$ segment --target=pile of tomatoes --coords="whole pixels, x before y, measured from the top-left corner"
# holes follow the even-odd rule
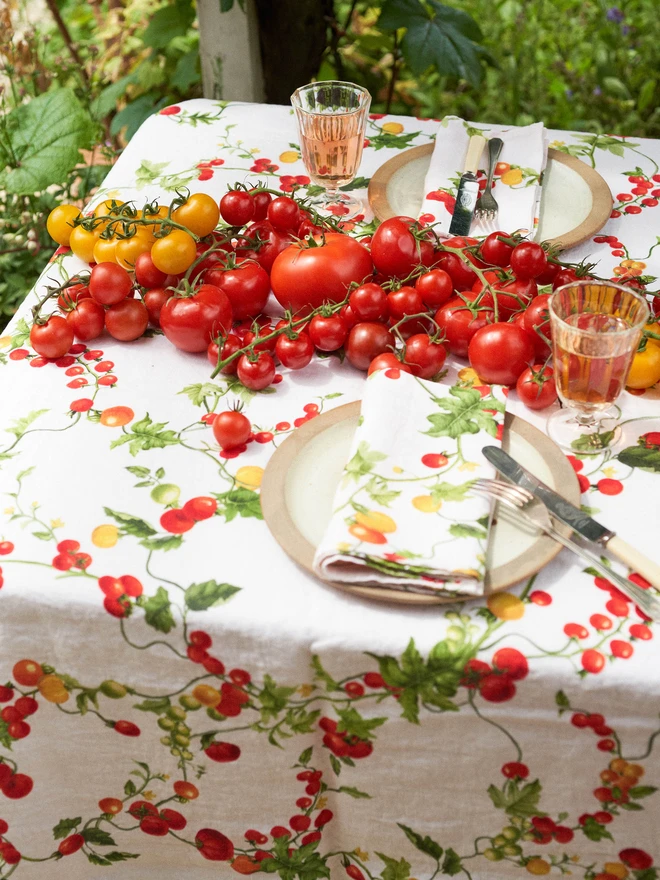
[[[406,216],[385,220],[371,236],[351,237],[336,219],[321,218],[305,202],[258,187],[237,186],[216,202],[205,193],[179,197],[169,206],[148,203],[140,212],[130,203],[106,201],[85,217],[73,206],[58,206],[49,217],[48,229],[57,242],[93,266],[48,295],[36,308],[30,343],[41,356],[55,358],[65,355],[75,338],[86,343],[104,332],[128,342],[143,335],[150,323],[180,350],[207,353],[215,374],[235,375],[247,387],[259,391],[278,381],[277,364],[294,371],[305,368],[317,354],[337,353],[357,370],[398,369],[428,380],[440,376],[448,353],[468,360],[482,382],[516,386],[523,401],[531,408],[542,409],[557,399],[552,370],[548,302],[551,291],[590,270],[561,263],[547,247],[496,231],[481,242],[470,237],[439,240],[432,229]],[[284,313],[278,321],[265,312],[271,291]],[[45,317],[46,303],[56,295],[60,313]]]

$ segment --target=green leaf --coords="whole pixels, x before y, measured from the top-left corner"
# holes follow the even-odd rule
[[[583,450],[587,451],[600,450],[608,448],[615,436],[615,431],[606,431],[600,433],[584,434],[571,442],[571,448],[578,451]]]
[[[336,757],[333,753],[329,755],[331,765],[334,772],[338,777],[341,772],[342,765],[340,761]]]
[[[222,604],[227,601],[238,592],[242,589],[226,583],[219,583],[214,580],[193,584],[186,590],[185,601],[188,608],[193,611],[204,611],[211,607]]]
[[[313,752],[313,746],[310,746],[302,752],[298,759],[298,763],[304,766],[308,764],[311,759]]]
[[[370,799],[371,795],[361,791],[354,787],[342,786],[338,788],[338,792],[346,793],[351,797],[355,799]]]
[[[561,709],[566,709],[570,708],[570,703],[565,693],[562,690],[558,690],[555,696],[555,701],[557,706]]]
[[[198,47],[196,46],[179,58],[173,74],[170,80],[170,84],[181,91],[186,92],[193,85],[200,81],[200,71],[199,62],[200,56]]]
[[[162,714],[171,704],[170,699],[166,696],[161,697],[146,699],[142,702],[134,705],[133,708],[146,712],[152,712],[158,715]]]
[[[263,515],[261,509],[259,494],[253,490],[242,487],[239,487],[220,494],[212,493],[218,502],[218,508],[217,513],[225,518],[226,522],[230,522],[237,517],[263,519]]]
[[[538,804],[541,792],[541,785],[538,779],[521,787],[512,781],[506,784],[504,791],[497,789],[495,785],[491,784],[488,789],[488,793],[496,808],[505,810],[508,815],[526,818],[536,815],[546,815],[538,810]]]
[[[403,858],[398,861],[379,852],[375,854],[384,862],[386,867],[382,871],[382,875],[383,880],[408,880],[410,873],[410,864]]]
[[[136,787],[134,782],[129,779],[124,786],[124,794],[128,797],[132,797],[136,792]]]
[[[628,793],[634,799],[641,799],[649,796],[654,793],[658,790],[655,786],[636,786],[630,789]]]
[[[135,73],[130,73],[112,83],[102,90],[91,103],[90,107],[93,117],[97,120],[102,120],[112,112],[117,109],[117,105],[120,100],[126,93],[127,87],[136,81]]]
[[[105,854],[105,859],[111,863],[129,860],[139,858],[139,855],[120,851],[112,851]]]
[[[186,394],[193,405],[198,406],[202,405],[206,397],[212,395],[219,396],[223,394],[223,390],[217,385],[211,382],[205,382],[203,383],[198,383],[185,386],[178,394]]]
[[[433,427],[426,432],[421,432],[433,437],[448,437],[455,439],[466,433],[476,434],[483,430],[492,436],[496,436],[498,423],[487,410],[504,411],[504,404],[492,397],[482,398],[480,392],[473,389],[452,386],[446,398],[433,398],[440,409],[447,410],[443,413],[434,413],[426,417]]]
[[[361,441],[355,453],[346,465],[344,471],[345,475],[344,480],[358,480],[360,476],[364,476],[372,471],[376,463],[384,460],[387,456],[380,452],[371,450],[367,441]]]
[[[429,837],[427,836],[422,837],[421,835],[402,823],[396,823],[404,832],[413,845],[420,851],[438,860],[440,859],[443,853],[443,848]]]
[[[109,507],[104,507],[104,512],[118,523],[124,533],[138,537],[147,538],[157,533],[156,530],[143,520],[126,513],[115,511]]]
[[[389,507],[391,502],[397,498],[402,492],[389,489],[387,482],[375,476],[373,476],[364,487],[365,490],[371,499],[377,504],[384,507]]]
[[[617,457],[620,462],[634,468],[637,467],[653,473],[660,473],[660,448],[647,448],[639,446],[625,448],[619,453]]]
[[[359,176],[355,178],[350,183],[340,187],[340,190],[345,192],[354,190],[359,189],[367,188],[370,182],[370,178]]]
[[[325,669],[318,655],[313,655],[312,658],[311,664],[314,671],[314,678],[323,682],[326,686],[326,690],[331,691],[340,691],[343,689]]]
[[[23,436],[34,421],[42,415],[48,412],[50,410],[44,409],[32,411],[26,416],[17,420],[15,420],[13,426],[5,429],[8,433],[12,433],[17,437]]]
[[[289,709],[285,717],[285,723],[293,733],[299,734],[310,733],[314,732],[316,723],[321,714],[321,710],[316,710],[309,712],[303,708],[299,707]]]
[[[440,501],[457,502],[464,501],[473,484],[472,479],[462,484],[456,484],[444,481],[439,483],[432,487],[431,491],[431,495],[434,502]]]
[[[139,542],[141,546],[142,546],[149,550],[157,551],[159,550],[166,551],[179,548],[183,542],[183,538],[182,535],[169,535],[155,538],[148,537]]]
[[[97,846],[112,846],[116,845],[115,842],[109,833],[100,828],[94,827],[89,827],[84,829],[80,832],[85,840],[86,843]]]
[[[487,531],[472,525],[463,523],[454,523],[450,525],[449,532],[452,536],[458,538],[467,537],[481,539],[487,539]]]
[[[99,855],[94,852],[88,852],[86,853],[89,863],[100,866],[108,866],[112,863],[107,859]]]
[[[159,586],[155,594],[148,598],[141,596],[136,600],[136,604],[140,605],[145,611],[145,621],[148,625],[161,632],[166,633],[170,632],[176,625],[171,610],[171,604],[168,593],[164,587]]]
[[[126,466],[126,470],[132,474],[140,479],[144,479],[150,477],[151,473],[150,469],[146,467],[140,466]]]
[[[72,90],[68,88],[54,88],[15,108],[5,117],[4,124],[7,133],[11,140],[15,163],[0,173],[0,187],[14,194],[32,194],[36,191],[44,190],[56,181],[62,181],[80,160],[80,150],[91,146],[97,132],[97,127]]]
[[[29,338],[31,329],[24,318],[20,318],[12,335],[11,350],[21,347]]]
[[[378,23],[382,30],[395,30],[405,26],[406,31],[401,44],[403,54],[413,73],[419,75],[425,72],[430,66],[434,66],[439,73],[462,78],[477,86],[482,78],[481,59],[489,57],[487,52],[476,42],[483,38],[476,21],[464,11],[444,5],[436,0],[425,0],[424,4],[416,0],[385,0]]]
[[[16,740],[9,736],[8,729],[8,724],[4,720],[0,718],[0,743],[2,746],[10,751],[12,750],[12,744]]]
[[[629,802],[620,805],[622,809],[630,811],[638,811],[643,810],[643,807],[639,804],[633,802]]]
[[[67,837],[70,833],[74,831],[82,821],[82,817],[78,817],[73,819],[61,819],[53,829],[53,836],[55,840],[63,839]]]
[[[195,17],[195,11],[193,5],[187,0],[176,0],[159,9],[151,15],[149,23],[142,36],[142,40],[146,46],[155,49],[166,49],[174,38],[185,36]]]
[[[448,848],[445,853],[445,857],[443,861],[442,868],[442,873],[452,876],[456,875],[462,872],[463,868],[460,856],[451,848]]]
[[[366,719],[355,709],[351,707],[350,708],[338,710],[339,721],[337,730],[343,732],[351,736],[355,736],[364,740],[370,740],[375,738],[372,731],[383,724],[387,721],[387,717],[379,717],[371,719]]]
[[[129,431],[111,443],[109,448],[115,448],[129,442],[129,452],[135,457],[139,452],[178,444],[179,440],[176,432],[169,430],[163,430],[168,423],[153,423],[148,413],[141,420],[132,424]]]
[[[264,678],[264,685],[262,691],[256,696],[262,707],[262,717],[266,720],[271,717],[276,717],[282,710],[286,708],[289,697],[294,693],[296,689],[291,687],[278,686],[271,676],[266,674]]]
[[[640,114],[643,114],[653,106],[656,83],[654,79],[648,79],[643,84],[639,90],[637,98],[637,109]]]
[[[37,531],[32,533],[34,537],[35,537],[41,540],[48,541],[50,540],[52,536],[51,533],[42,531]]]

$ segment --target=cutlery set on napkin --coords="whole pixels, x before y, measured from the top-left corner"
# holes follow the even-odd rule
[[[390,378],[387,371],[378,371],[367,380],[360,421],[335,497],[331,520],[315,555],[314,570],[324,581],[431,595],[466,597],[483,595],[488,534],[493,500],[515,509],[519,520],[561,542],[630,596],[649,617],[660,621],[660,603],[651,590],[644,590],[603,564],[602,553],[605,548],[660,589],[660,567],[535,478],[497,445],[502,435],[506,400],[499,386],[471,388],[426,382],[405,373]],[[549,515],[572,529],[570,539],[557,531]],[[513,483],[494,480],[496,470]]]
[[[424,186],[424,200],[421,217],[433,225],[439,236],[467,235],[471,232],[482,235],[499,228],[508,232],[532,233],[537,225],[541,191],[541,177],[547,161],[547,140],[542,122],[522,127],[492,127],[486,132],[456,117],[446,117],[441,123]],[[489,170],[487,176],[477,177],[479,169]]]

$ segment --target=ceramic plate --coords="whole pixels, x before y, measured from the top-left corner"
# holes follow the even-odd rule
[[[605,180],[593,169],[577,158],[549,148],[547,165],[544,172],[538,231],[535,238],[539,241],[548,241],[564,249],[572,247],[588,239],[603,227],[610,215],[613,203],[611,193]],[[399,215],[418,217],[423,203],[425,177],[429,167],[434,144],[427,144],[406,150],[382,165],[371,179],[369,186],[369,202],[377,218],[383,220]]]
[[[335,492],[347,459],[360,412],[360,401],[336,408],[304,424],[291,435],[273,455],[266,469],[261,486],[261,502],[264,518],[274,537],[290,557],[312,574],[314,554],[330,519]],[[534,574],[554,558],[562,547],[534,530],[524,530],[514,524],[505,511],[496,508],[489,536],[485,593],[500,591]],[[574,504],[580,506],[580,491],[575,473],[560,449],[541,432],[521,418],[506,414],[503,447],[526,468]],[[369,598],[411,604],[435,604],[457,600],[363,586],[332,584],[338,588]]]

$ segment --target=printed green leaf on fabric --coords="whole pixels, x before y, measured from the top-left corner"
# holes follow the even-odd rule
[[[660,473],[660,448],[656,447],[652,448],[646,448],[642,446],[634,446],[622,450],[617,457],[620,462],[634,468],[639,468],[648,472],[655,473]]]
[[[524,784],[520,787],[517,781],[509,780],[502,790],[491,784],[488,789],[488,793],[496,808],[505,810],[508,815],[526,818],[536,815],[541,816],[546,815],[538,807],[541,791],[541,784],[539,780]]]
[[[23,436],[28,430],[34,421],[50,410],[44,409],[32,411],[26,416],[14,421],[13,425],[10,427],[5,429],[7,433],[11,433],[18,437]]]
[[[241,588],[225,583],[219,583],[214,580],[207,580],[209,581],[193,584],[187,588],[185,596],[185,602],[187,607],[193,611],[204,611],[211,607],[222,604],[239,592]]]
[[[78,818],[66,819],[61,819],[53,829],[53,836],[55,840],[63,839],[70,835],[78,827],[82,821],[82,817],[76,817]]]
[[[147,598],[141,596],[136,600],[136,604],[140,605],[145,611],[145,621],[148,625],[161,632],[166,633],[170,632],[176,625],[171,609],[171,604],[167,590],[163,587],[159,586],[155,594]]]
[[[342,709],[337,712],[339,718],[337,730],[351,736],[355,736],[364,740],[370,740],[375,738],[373,731],[387,721],[387,717],[381,717],[366,719],[357,710],[352,708]]]
[[[372,472],[377,463],[384,460],[387,456],[380,452],[371,449],[367,441],[361,441],[355,453],[345,467],[344,484],[353,480],[357,481],[360,477]]]
[[[442,413],[433,413],[427,417],[432,427],[424,433],[432,437],[448,437],[455,439],[464,434],[476,434],[483,430],[492,436],[496,436],[498,424],[493,415],[487,410],[495,410],[500,413],[504,412],[504,404],[492,396],[482,398],[480,392],[473,389],[453,386],[449,389],[449,396],[442,398],[433,398],[439,409],[447,410]]]
[[[376,851],[376,855],[384,862],[385,867],[382,871],[381,876],[384,880],[409,880],[411,865],[403,858],[397,860]]]
[[[117,511],[104,506],[104,511],[106,515],[112,517],[118,524],[124,533],[130,535],[143,538],[148,538],[156,534],[156,530],[145,521],[130,514]]]
[[[171,430],[164,430],[167,424],[153,422],[148,413],[141,420],[132,424],[129,431],[110,443],[110,448],[115,448],[128,442],[131,455],[136,456],[139,452],[159,448],[164,448],[170,445],[176,445],[179,441],[177,433]]]
[[[211,493],[218,502],[217,514],[223,516],[226,522],[230,522],[237,517],[263,519],[259,494],[253,490],[242,487],[238,487],[220,494]]]
[[[408,838],[418,850],[434,858],[439,860],[443,853],[443,848],[428,836],[423,836],[407,826],[401,823],[396,823],[404,832]]]

